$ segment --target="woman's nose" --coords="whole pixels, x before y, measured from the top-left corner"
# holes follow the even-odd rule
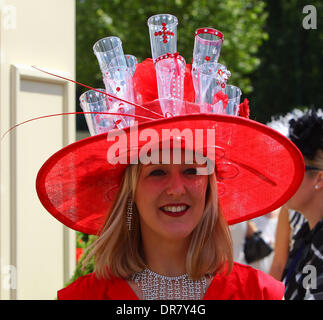
[[[179,172],[177,172],[170,174],[170,175],[166,191],[167,195],[176,196],[180,196],[186,193],[186,185],[184,179]]]

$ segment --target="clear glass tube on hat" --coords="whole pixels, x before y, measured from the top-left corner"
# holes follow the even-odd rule
[[[112,37],[107,37],[99,40],[94,44],[93,49],[94,52],[98,60],[100,68],[102,73],[104,73],[110,65],[111,61],[116,58],[118,58],[118,65],[127,66],[123,51],[122,44],[121,40],[117,37],[111,36]]]
[[[196,96],[196,100],[199,100],[199,93],[197,73],[197,69],[201,64],[208,63],[217,63],[219,58],[222,45],[223,41],[223,34],[219,31],[215,29],[211,28],[201,28],[196,30],[195,35],[194,47],[193,52],[192,75],[193,84]]]
[[[130,68],[132,75],[134,74],[136,67],[137,63],[138,65],[138,61],[137,59],[134,55],[126,54],[125,57],[127,66]]]
[[[202,112],[223,113],[223,108],[219,105],[210,109],[210,105],[211,106],[215,104],[215,95],[220,91],[224,92],[227,81],[231,74],[229,70],[224,65],[217,63],[205,63],[200,65],[197,69],[197,81],[198,85],[199,95],[196,99],[196,103],[199,103],[202,107]]]
[[[162,111],[165,116],[172,114],[173,115],[180,114],[181,109],[184,96],[184,82],[185,70],[186,64],[184,58],[180,57],[174,57],[173,58],[171,54],[170,57],[161,59],[156,62],[155,65],[157,79],[158,95],[159,99],[161,99],[161,107]],[[164,102],[167,100],[173,100],[173,102]]]
[[[120,56],[118,56],[112,59],[109,64],[109,68],[120,66],[124,66],[124,59],[126,62],[126,66],[129,67],[130,70],[132,74],[133,75],[135,71],[138,61],[136,57],[132,55],[126,54],[128,55],[124,55],[124,57]]]
[[[168,14],[159,14],[153,16],[149,18],[147,22],[149,29],[152,57],[154,61],[158,57],[167,53],[177,53],[177,28],[178,20],[175,16]]]
[[[98,92],[94,90],[88,90],[81,95],[79,99],[81,108],[85,112],[108,112],[109,107],[108,105],[107,96],[103,93]],[[104,114],[84,114],[88,127],[91,136],[101,133],[109,131],[115,127],[113,120],[114,120],[114,116],[108,116]],[[96,89],[104,92],[106,91],[103,89]]]
[[[124,64],[125,60],[125,56],[118,56],[114,57],[114,58],[110,60],[109,65],[105,70],[106,72],[107,70],[107,69],[119,66],[127,66],[127,64]]]
[[[230,115],[234,115],[237,116],[239,111],[240,100],[242,92],[241,89],[233,85],[226,85],[224,93],[228,95],[228,103],[225,109],[225,113]]]
[[[126,66],[117,66],[115,67],[111,67],[106,70],[103,75],[103,79],[107,92],[117,98],[119,98],[125,101],[121,101],[117,99],[108,99],[109,103],[110,112],[113,112],[129,114],[135,114],[134,106],[126,102],[127,101],[134,102],[134,93],[132,75],[130,68]],[[121,118],[125,121],[126,125],[127,126],[131,125],[135,119],[132,117],[126,117],[126,116]]]
[[[223,41],[223,36],[221,32],[215,29],[211,28],[201,28],[196,30],[195,37],[194,47],[193,52],[193,65],[197,67],[202,64],[207,62],[212,63],[217,63],[219,58],[222,45]]]

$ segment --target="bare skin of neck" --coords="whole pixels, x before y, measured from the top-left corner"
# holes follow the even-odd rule
[[[308,221],[310,229],[313,229],[320,220],[323,219],[323,192],[317,192],[317,193],[313,198],[309,206],[304,210],[301,210],[304,212],[301,212]]]
[[[143,234],[143,246],[147,263],[147,267],[153,271],[159,274],[167,276],[177,276],[186,273],[186,255],[188,250],[189,242],[189,238],[183,239],[161,239],[157,236],[150,236],[146,238]]]

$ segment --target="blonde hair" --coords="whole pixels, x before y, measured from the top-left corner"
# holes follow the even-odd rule
[[[95,256],[95,272],[98,277],[108,278],[114,276],[128,279],[133,273],[141,271],[146,267],[144,253],[142,248],[139,215],[136,206],[134,204],[131,222],[131,230],[128,229],[127,220],[127,209],[128,199],[134,199],[137,182],[141,171],[141,164],[128,166],[126,170],[118,193],[105,224],[98,238],[92,245],[90,249],[91,250],[84,262],[84,266],[91,257]],[[191,234],[191,238],[186,258],[186,270],[192,279],[198,279],[207,274],[214,274],[226,270],[229,274],[233,265],[233,256],[231,235],[226,220],[222,214],[218,204],[217,187],[215,175],[213,174],[209,176],[208,186],[206,194],[206,203],[204,212],[200,221]]]

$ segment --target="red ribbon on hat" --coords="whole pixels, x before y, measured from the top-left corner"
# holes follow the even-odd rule
[[[177,60],[179,55],[179,52],[177,52],[173,54],[172,57],[174,60],[175,58],[176,71],[178,75],[180,74],[179,65]]]
[[[223,109],[225,109],[228,103],[228,95],[222,92],[223,91],[219,91],[214,95],[212,104],[216,104],[217,102],[222,101],[223,103]]]
[[[184,58],[179,55],[179,52],[175,52],[177,53],[167,53],[163,55],[160,56],[154,60],[154,63],[156,63],[161,60],[169,58],[172,58],[182,60],[180,61],[185,62]]]
[[[246,118],[249,118],[250,115],[249,100],[245,98],[243,102],[239,105],[239,115]]]

